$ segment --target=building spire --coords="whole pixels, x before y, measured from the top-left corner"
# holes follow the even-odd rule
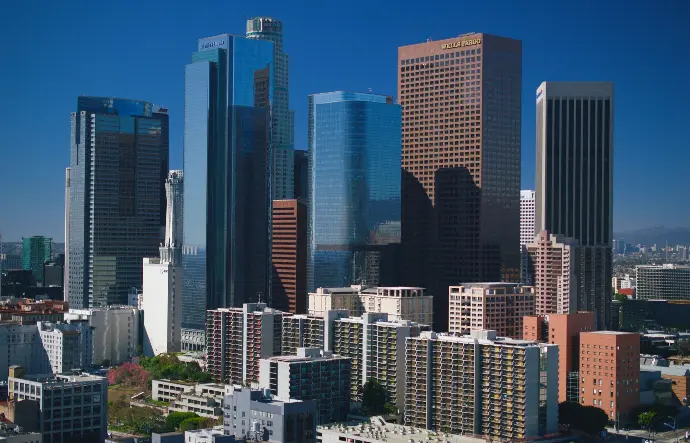
[[[183,233],[183,223],[182,219],[183,209],[183,171],[179,170],[171,170],[165,183],[166,197],[166,226],[164,243],[160,247],[160,257],[162,262],[169,262],[173,264],[181,264],[181,252]]]

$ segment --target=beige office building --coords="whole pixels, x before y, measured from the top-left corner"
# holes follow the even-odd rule
[[[498,335],[517,339],[522,338],[523,322],[523,316],[534,315],[535,307],[534,288],[511,283],[471,283],[464,286],[449,286],[449,332],[458,335],[466,335],[473,331],[490,329],[497,331]]]

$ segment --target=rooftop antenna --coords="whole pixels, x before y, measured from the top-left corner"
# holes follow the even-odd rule
[[[432,38],[430,37],[428,37],[426,41],[427,43],[432,42]]]
[[[372,88],[368,88],[368,93],[372,93],[373,92]]]

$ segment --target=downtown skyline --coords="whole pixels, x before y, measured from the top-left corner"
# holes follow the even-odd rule
[[[680,82],[686,60],[658,64],[664,54],[678,53],[684,31],[672,22],[680,19],[686,11],[632,9],[622,12],[622,2],[613,2],[589,23],[610,26],[605,31],[580,34],[559,30],[551,23],[537,29],[510,23],[506,15],[492,22],[487,10],[471,10],[461,19],[444,18],[432,4],[418,15],[374,8],[369,17],[352,17],[353,11],[344,11],[344,16],[353,19],[337,29],[314,20],[333,12],[318,6],[303,17],[277,4],[208,14],[189,10],[190,16],[200,18],[163,42],[151,38],[139,47],[131,46],[132,41],[104,38],[95,43],[74,42],[77,52],[94,50],[97,45],[102,53],[72,61],[74,56],[64,51],[55,51],[43,60],[53,76],[35,68],[33,61],[9,74],[10,83],[33,82],[26,99],[41,99],[43,131],[31,131],[6,109],[29,110],[16,91],[7,92],[8,107],[0,111],[0,121],[9,128],[0,135],[0,188],[5,190],[0,196],[0,225],[5,241],[16,241],[23,236],[42,235],[53,237],[58,243],[63,237],[64,168],[68,163],[69,130],[68,113],[78,95],[98,95],[150,100],[170,109],[170,169],[180,168],[184,109],[183,67],[198,38],[228,32],[243,36],[246,19],[264,13],[284,22],[285,51],[290,54],[290,108],[295,110],[295,148],[306,149],[307,94],[339,90],[365,91],[371,87],[374,93],[396,95],[395,59],[398,46],[424,42],[428,36],[437,41],[472,31],[484,31],[523,40],[522,121],[522,189],[535,189],[534,92],[541,81],[591,80],[612,81],[616,86],[618,109],[616,115],[614,185],[614,231],[642,228],[652,225],[687,226],[688,208],[673,203],[683,196],[681,189],[684,159],[690,154],[682,149],[681,112],[648,115],[634,111],[661,97],[674,109],[687,100],[688,90]],[[667,18],[669,26],[655,30],[667,43],[651,52],[651,44],[622,26],[625,21],[635,24],[655,14]],[[48,7],[21,31],[29,36],[16,48],[9,48],[9,61],[20,61],[20,49],[48,31],[39,28],[51,13]],[[148,36],[161,32],[187,10],[164,11]],[[57,43],[71,36],[66,16],[63,24],[53,22],[48,27]],[[651,89],[639,81],[649,76],[655,63],[665,81]],[[104,22],[116,21],[120,13],[99,8],[86,14],[104,14]],[[80,67],[109,65],[115,66],[108,72],[78,72]],[[588,19],[568,6],[557,6],[574,21]],[[31,158],[32,170],[15,167]],[[331,39],[314,39],[315,31],[329,34]],[[641,157],[651,145],[658,155]],[[530,6],[516,11],[529,18]],[[6,26],[2,32],[11,32],[20,22]],[[636,57],[624,56],[635,47]],[[162,70],[169,79],[159,81]],[[307,22],[314,28],[302,30]],[[402,29],[414,23],[413,29]]]

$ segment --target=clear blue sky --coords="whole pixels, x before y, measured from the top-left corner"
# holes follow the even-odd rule
[[[64,229],[64,169],[69,163],[70,119],[78,95],[114,96],[152,101],[171,108],[171,168],[180,167],[183,133],[183,71],[198,38],[226,32],[243,34],[247,17],[271,15],[284,21],[286,52],[290,54],[291,106],[296,112],[296,147],[305,149],[307,94],[342,89],[395,95],[397,46],[450,37],[467,32],[485,32],[523,40],[522,188],[534,187],[535,151],[535,90],[541,81],[603,80],[615,82],[615,230],[628,230],[655,225],[690,226],[690,199],[688,195],[690,103],[690,2],[684,0],[512,1],[312,1],[139,1],[4,1],[0,22],[0,228],[8,241],[31,235],[48,235],[62,242]]]

